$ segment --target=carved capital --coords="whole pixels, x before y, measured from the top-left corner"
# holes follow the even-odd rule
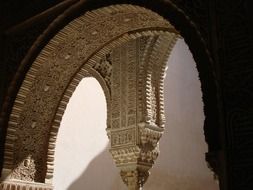
[[[138,126],[139,126],[140,138],[140,142],[142,146],[151,147],[148,149],[153,149],[158,146],[158,142],[160,139],[163,133],[163,131],[164,129],[159,127],[155,125],[152,125],[144,123],[139,123]]]

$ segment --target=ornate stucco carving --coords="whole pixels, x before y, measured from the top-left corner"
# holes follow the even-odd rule
[[[153,35],[138,38],[135,40],[131,40],[125,43],[121,46],[112,50],[111,57],[112,66],[111,89],[111,110],[110,115],[111,123],[107,129],[109,137],[111,141],[111,153],[116,164],[120,168],[123,181],[128,185],[129,189],[140,189],[149,176],[149,170],[153,165],[159,153],[158,142],[162,135],[164,127],[163,88],[163,81],[167,58],[175,42],[177,35],[169,33],[163,33],[157,34],[153,33]]]
[[[106,95],[108,110],[108,135],[111,139],[112,153],[115,160],[119,159],[118,163],[127,162],[127,157],[131,154],[138,170],[134,171],[128,169],[122,169],[122,176],[126,176],[125,172],[130,172],[132,176],[146,176],[147,169],[151,167],[158,154],[157,143],[162,133],[164,119],[162,97],[162,78],[165,67],[165,61],[176,39],[177,35],[173,27],[159,15],[140,7],[128,5],[119,5],[88,12],[70,23],[64,28],[46,45],[29,70],[17,96],[10,118],[6,143],[5,160],[3,174],[11,180],[15,179],[27,181],[45,182],[50,183],[53,173],[54,151],[58,129],[68,101],[81,79],[86,76],[92,76],[99,80]],[[144,170],[139,160],[148,165]],[[145,175],[138,175],[144,171]]]

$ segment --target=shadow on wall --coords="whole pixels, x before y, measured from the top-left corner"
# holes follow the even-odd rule
[[[154,166],[151,170],[151,174],[147,182],[144,187],[145,190],[197,190],[201,189],[210,190],[219,190],[218,183],[214,181],[211,171],[207,167],[204,155],[207,150],[207,146],[204,140],[204,133],[203,129],[204,119],[202,97],[200,85],[196,68],[194,66],[195,64],[189,50],[183,40],[179,40],[176,45],[169,60],[169,67],[165,81],[165,96],[166,130],[160,142],[160,149],[161,153],[158,158]],[[127,190],[120,177],[118,170],[113,162],[107,146],[102,152],[91,161],[85,170],[68,188],[68,190],[81,190],[85,189],[92,190],[96,190],[100,189],[107,190]]]
[[[165,156],[165,153],[168,152],[168,141],[164,140],[160,146],[161,153],[160,158],[152,169],[151,174],[147,182],[144,187],[145,190],[168,190],[168,188],[172,190],[197,190],[201,189],[210,190],[218,190],[218,186],[214,180],[212,179],[211,172],[206,168],[205,172],[210,175],[208,178],[207,175],[199,176],[194,176],[195,170],[192,175],[185,175],[180,173],[185,169],[183,168],[175,173],[168,171],[169,165],[164,169],[164,163],[160,163],[165,159],[171,156]],[[95,158],[91,162],[87,168],[82,175],[69,186],[68,190],[81,190],[85,189],[90,190],[96,190],[100,189],[107,190],[127,190],[120,177],[118,170],[113,162],[107,146],[107,148]],[[163,139],[167,139],[170,132],[166,132],[163,137]],[[179,158],[178,163],[180,163],[183,159],[183,157],[181,161]],[[195,167],[193,166],[188,166],[188,168]],[[197,165],[201,163],[196,163]],[[169,163],[167,159],[167,163]],[[195,169],[199,169],[198,167]]]

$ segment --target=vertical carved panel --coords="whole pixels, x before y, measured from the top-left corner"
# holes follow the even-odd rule
[[[138,89],[137,88],[137,70],[136,70],[138,63],[139,47],[139,43],[135,42],[133,43],[129,43],[127,49],[130,51],[128,51],[127,68],[127,72],[126,72],[128,76],[127,77],[127,91],[128,89],[127,95],[128,99],[127,100],[127,125],[128,127],[132,126],[136,126],[136,116],[137,108],[136,106],[137,102],[137,98],[136,94]]]
[[[116,164],[120,168],[122,179],[129,189],[139,189],[143,186],[149,175],[149,169],[151,168],[159,153],[158,141],[162,135],[164,126],[163,97],[163,82],[166,62],[170,52],[176,41],[177,35],[171,33],[153,34],[151,31],[148,37],[140,37],[135,40],[131,40],[120,47],[116,48],[112,51],[112,82],[111,87],[112,97],[111,124],[112,128],[107,129],[111,142],[111,147],[110,151]],[[124,121],[127,117],[127,123]],[[117,124],[115,127],[115,120]]]
[[[148,85],[146,80],[147,74],[147,62],[148,62],[153,49],[153,47],[156,41],[157,37],[154,37],[152,36],[148,38],[141,37],[143,38],[140,38],[140,52],[141,52],[139,57],[140,59],[138,69],[138,106],[139,104],[138,111],[138,121],[139,123],[143,122],[147,120],[148,115],[150,115],[150,110],[147,106],[147,103],[151,101],[146,97],[146,88],[147,90],[150,86],[149,83]],[[145,101],[142,101],[142,99],[145,99]]]
[[[137,84],[137,92],[139,93],[135,94],[139,97],[143,97],[145,96],[145,92],[143,88],[141,87],[145,85],[145,81],[143,80],[145,72],[145,64],[147,57],[146,55],[149,53],[148,48],[151,44],[152,38],[150,37],[141,37],[139,43],[139,64],[137,68],[137,73],[138,77]],[[137,105],[138,103],[137,110],[137,122],[139,123],[143,121],[144,119],[144,115],[145,105],[143,101],[139,101],[139,99],[137,99]]]
[[[117,92],[120,92],[120,59],[121,53],[118,49],[117,51],[114,51],[114,53],[112,57],[113,62],[112,79],[112,89],[116,89],[115,90],[111,90],[112,98],[112,103],[111,109],[112,107],[111,114],[111,122],[112,120],[111,127],[112,129],[116,129],[120,127],[120,111],[119,113],[120,107],[120,93]]]
[[[111,124],[112,128],[111,135],[111,142],[112,148],[120,146],[129,145],[129,144],[134,145],[136,137],[136,128],[132,128],[136,126],[136,90],[137,92],[136,83],[136,47],[136,41],[130,41],[125,44],[121,47],[113,50],[112,55],[112,84],[111,89],[112,97]]]
[[[127,87],[129,78],[128,77],[127,69],[128,65],[128,54],[127,49],[129,49],[123,45],[123,48],[120,48],[121,53],[120,60],[120,73],[119,71],[120,76],[117,80],[121,81],[120,82],[120,90],[121,91],[115,92],[120,94],[120,118],[121,122],[120,124],[120,128],[126,128],[127,108],[128,91]],[[126,46],[129,44],[127,42]]]

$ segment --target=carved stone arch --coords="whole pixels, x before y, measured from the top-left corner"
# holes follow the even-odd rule
[[[107,125],[108,135],[110,135],[111,121],[110,117],[112,113],[111,112],[112,101],[111,92],[112,88],[111,83],[111,77],[113,69],[112,70],[113,65],[110,63],[106,70],[104,68],[107,61],[112,62],[110,56],[113,49],[121,48],[121,46],[130,41],[139,40],[141,41],[140,48],[140,61],[144,63],[144,62],[148,62],[148,66],[145,66],[151,70],[146,72],[153,72],[152,64],[159,68],[154,70],[160,74],[157,76],[156,85],[159,88],[160,94],[158,102],[161,103],[160,108],[156,108],[161,112],[158,117],[163,119],[156,124],[163,128],[165,120],[164,116],[163,97],[163,84],[166,62],[167,59],[175,43],[177,38],[177,34],[171,34],[167,32],[161,31],[143,31],[124,35],[124,36],[112,42],[93,55],[91,59],[89,59],[75,75],[71,81],[66,89],[58,106],[57,111],[54,118],[50,133],[48,154],[47,155],[47,169],[46,182],[50,184],[53,174],[54,162],[53,164],[54,157],[55,141],[57,137],[57,132],[59,128],[61,119],[65,109],[68,101],[75,89],[81,80],[86,76],[90,76],[96,78],[100,84],[105,94],[107,105],[107,114],[109,118],[107,120]],[[156,36],[157,41],[153,44],[147,44],[154,38],[151,36]],[[140,83],[140,80],[138,86],[141,88],[144,83]],[[166,42],[168,42],[169,46],[165,46]],[[153,53],[149,57],[147,53]],[[154,63],[155,60],[158,63]],[[156,46],[153,45],[156,43]],[[161,59],[161,61],[157,60]]]
[[[214,123],[209,120],[219,121],[219,119],[216,120],[212,118],[219,118],[216,114],[214,117],[214,113],[218,114],[216,106],[219,100],[219,96],[216,82],[215,73],[213,73],[212,65],[212,61],[206,48],[199,48],[201,47],[205,47],[203,39],[195,26],[187,16],[175,5],[170,2],[159,2],[153,9],[154,2],[150,1],[150,3],[146,4],[141,1],[138,4],[151,9],[151,8],[160,14],[166,16],[177,28],[185,39],[189,46],[192,51],[198,65],[204,98],[206,118],[207,118],[208,122],[205,122],[206,133],[206,137],[210,148],[211,145],[211,151],[215,151],[217,147],[216,143],[212,138],[212,134],[214,130],[210,129],[210,125]],[[92,5],[88,2],[84,1],[83,2],[72,7],[72,10],[66,11],[63,15],[63,17],[59,17],[56,22],[49,27],[48,33],[45,33],[46,35],[39,39],[40,43],[35,44],[32,49],[35,49],[34,54],[30,53],[23,62],[24,66],[27,62],[29,65],[29,60],[32,60],[34,55],[35,57],[38,51],[36,53],[36,45],[42,47],[44,43],[46,43],[47,39],[57,31],[59,26],[63,25],[84,10],[91,9],[95,6],[99,7],[106,4],[110,4],[112,2],[103,2],[97,1],[100,3]],[[182,28],[189,25],[190,29],[190,34],[186,34],[185,30]],[[177,15],[176,18],[183,22],[176,23],[176,19],[172,19],[173,15]],[[47,57],[47,53],[42,51],[42,55],[44,52],[44,58]],[[192,36],[194,44],[189,43]],[[169,9],[173,13],[166,13]],[[167,9],[161,8],[164,4]],[[75,9],[78,10],[77,13],[73,13]],[[13,139],[12,135],[11,137],[7,137],[7,139]],[[22,75],[22,71],[16,75]],[[7,146],[13,146],[7,143]],[[200,62],[205,62],[205,66],[203,63]],[[123,0],[118,2],[124,2]],[[67,18],[62,18],[65,16]],[[194,47],[199,47],[195,49]],[[211,136],[210,133],[211,130]]]
[[[107,7],[87,13],[73,21],[61,30],[45,47],[38,56],[27,73],[16,99],[10,117],[6,141],[4,169],[2,176],[9,179],[5,181],[4,188],[12,187],[13,181],[20,180],[28,182],[45,182],[45,174],[49,179],[52,175],[52,165],[54,149],[54,143],[61,118],[69,98],[74,90],[80,79],[86,75],[97,75],[108,98],[109,91],[115,89],[110,83],[110,77],[106,76],[109,71],[104,72],[102,67],[104,62],[109,62],[108,55],[111,50],[119,48],[124,44],[132,40],[140,40],[141,37],[146,37],[147,40],[143,40],[144,44],[143,53],[132,62],[134,66],[136,60],[145,60],[140,70],[142,74],[140,80],[150,82],[139,88],[147,95],[147,107],[143,108],[143,114],[147,115],[147,128],[145,122],[140,128],[136,122],[136,130],[138,130],[141,136],[136,136],[135,140],[137,139],[144,146],[151,143],[153,144],[150,150],[146,148],[149,152],[144,152],[136,146],[134,154],[142,155],[142,159],[148,159],[148,170],[152,165],[154,160],[157,156],[156,144],[161,136],[163,125],[158,119],[163,112],[159,113],[151,105],[160,106],[158,103],[160,95],[160,81],[163,79],[158,71],[154,72],[153,65],[155,61],[159,63],[160,72],[164,71],[167,56],[173,46],[178,35],[176,31],[168,22],[158,15],[144,8],[130,5],[118,5]],[[143,185],[148,174],[141,173],[141,181],[139,182],[139,174],[129,174],[135,176],[128,176],[129,171],[123,171],[122,175],[127,185]],[[132,42],[131,48],[123,47],[128,51],[135,52],[132,48],[136,48],[136,44]],[[114,149],[112,153],[116,159],[122,153]],[[122,160],[130,155],[123,151]],[[146,47],[150,54],[145,54]],[[112,122],[110,122],[108,129],[110,130]],[[108,135],[112,137],[111,130]],[[131,90],[136,90],[133,85]],[[132,184],[133,179],[137,180]],[[133,76],[137,81],[137,76]],[[48,150],[44,148],[48,146]]]
[[[222,148],[220,144],[220,138],[217,139],[217,134],[219,134],[222,123],[221,118],[221,93],[217,82],[217,78],[213,68],[214,68],[213,61],[205,44],[206,43],[199,29],[187,14],[183,10],[179,8],[183,3],[175,1],[163,1],[165,0],[158,1],[154,0],[144,1],[134,1],[117,0],[107,1],[95,0],[91,2],[86,0],[79,2],[70,7],[49,25],[45,32],[39,37],[30,49],[26,56],[23,60],[8,90],[8,92],[5,98],[0,117],[0,124],[6,128],[9,116],[15,97],[27,71],[35,58],[41,50],[48,42],[61,28],[84,12],[97,8],[119,3],[129,3],[142,6],[152,10],[163,16],[173,24],[187,43],[196,61],[200,76],[203,94],[203,99],[205,107],[205,113],[206,117],[205,124],[205,134],[206,140],[209,146],[209,151],[213,153],[209,155],[209,160],[215,170],[219,170],[216,162],[217,160],[217,152]],[[215,172],[219,173],[221,172],[217,171]]]

